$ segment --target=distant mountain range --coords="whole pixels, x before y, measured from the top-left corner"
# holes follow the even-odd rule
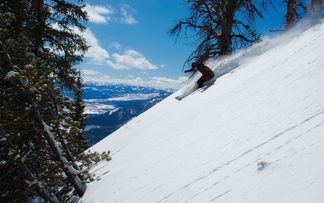
[[[90,143],[92,145],[98,142],[113,132],[133,118],[137,116],[153,106],[174,92],[170,90],[163,90],[146,87],[129,86],[125,85],[107,84],[108,85],[100,84],[94,84],[86,83],[84,86],[84,99],[86,107],[86,111],[85,112],[88,116],[86,129],[85,130],[86,136]]]

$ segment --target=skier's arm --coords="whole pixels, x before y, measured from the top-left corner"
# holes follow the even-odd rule
[[[196,71],[196,69],[195,68],[191,68],[191,69],[186,70],[183,72],[187,73]]]

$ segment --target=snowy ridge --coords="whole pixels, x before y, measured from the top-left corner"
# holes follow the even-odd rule
[[[102,99],[85,99],[83,100],[87,103],[86,104],[85,114],[102,114],[108,111],[110,115],[115,112],[120,108],[115,107],[114,105],[106,104],[102,104],[102,102],[121,101],[136,101],[153,99],[160,96],[160,94],[158,93],[152,93],[144,94],[138,93],[140,94],[127,94],[122,96],[110,98]]]
[[[85,114],[102,114],[106,112],[107,112],[111,113],[116,111],[119,109],[117,108],[113,105],[102,104],[98,103],[92,103],[88,102],[85,109]]]
[[[160,96],[160,94],[158,93],[147,93],[145,94],[140,93],[136,94],[128,94],[121,96],[112,98],[102,99],[86,99],[83,101],[90,103],[100,102],[111,101],[122,101],[139,100],[147,100]]]
[[[324,78],[324,24],[319,24],[274,46],[238,65],[235,70],[217,79],[213,86],[201,91],[197,91],[180,102],[174,99],[175,93],[152,108],[131,121],[114,133],[91,148],[97,151],[111,150],[113,160],[107,163],[103,163],[93,169],[100,180],[89,184],[85,196],[79,201],[83,203],[112,202],[312,202],[321,202],[324,198]],[[236,59],[242,61],[244,54]]]

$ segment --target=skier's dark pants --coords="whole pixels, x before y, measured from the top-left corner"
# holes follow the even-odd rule
[[[212,72],[211,72],[207,75],[202,75],[200,79],[197,81],[198,87],[199,88],[203,87],[203,85],[204,83],[209,81],[210,80],[214,77],[214,73]]]
[[[203,84],[206,80],[207,79],[206,76],[203,75],[197,82],[198,86],[198,88],[204,87],[203,86]]]

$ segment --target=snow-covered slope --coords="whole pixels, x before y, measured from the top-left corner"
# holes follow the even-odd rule
[[[196,92],[180,102],[174,99],[175,93],[129,123],[96,145],[92,149],[97,151],[112,150],[112,161],[97,166],[94,170],[100,180],[90,184],[81,203],[96,202],[217,202],[323,202],[324,196],[324,24],[320,24],[290,38],[259,55],[251,58],[245,63],[240,64],[235,70],[217,79],[214,85],[203,91]]]

